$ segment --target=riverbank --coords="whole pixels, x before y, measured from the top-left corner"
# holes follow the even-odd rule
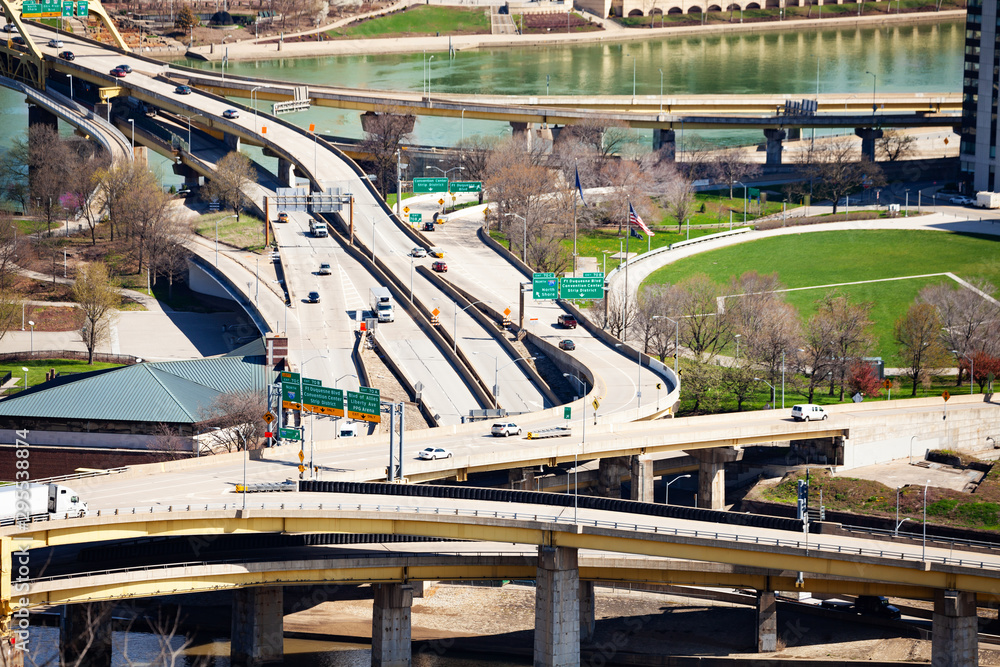
[[[796,32],[879,26],[900,26],[963,20],[966,13],[963,9],[937,12],[820,18],[718,25],[626,29],[581,33],[534,35],[477,35],[366,39],[264,44],[254,40],[226,44],[225,50],[211,45],[196,47],[186,52],[185,57],[210,61],[220,61],[225,53],[230,61],[272,60],[278,58],[295,58],[406,53],[437,52],[504,48],[543,47],[557,45],[630,42],[712,34],[752,34],[770,32]]]

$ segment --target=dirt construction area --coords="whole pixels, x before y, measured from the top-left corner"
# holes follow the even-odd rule
[[[931,641],[919,639],[917,631],[891,629],[847,621],[840,622],[796,611],[788,605],[778,605],[778,653],[766,656],[756,653],[755,611],[752,607],[669,595],[598,587],[596,593],[596,630],[594,640],[583,644],[582,664],[606,664],[629,660],[635,654],[662,656],[723,656],[751,660],[761,657],[841,662],[876,661],[931,662]],[[529,586],[509,584],[499,588],[446,585],[430,585],[422,598],[412,600],[412,637],[415,642],[427,642],[413,652],[429,649],[438,653],[487,653],[493,660],[509,654],[512,660],[532,659],[535,589]],[[370,638],[372,606],[370,598],[323,603],[285,617],[285,633],[321,634]],[[1000,665],[1000,651],[981,648],[979,665]]]

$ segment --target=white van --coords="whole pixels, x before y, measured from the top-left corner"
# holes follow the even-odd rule
[[[828,416],[823,407],[813,404],[799,404],[792,407],[792,417],[797,421],[803,421],[826,420]]]
[[[340,426],[339,433],[339,437],[343,438],[348,437],[358,437],[357,426],[354,422],[347,422]]]

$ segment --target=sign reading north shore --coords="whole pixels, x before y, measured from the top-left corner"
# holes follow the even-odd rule
[[[566,277],[561,280],[561,298],[566,299],[601,299],[604,295],[604,283],[605,277],[603,273],[599,272],[584,273],[582,277]]]
[[[41,6],[39,2],[29,2],[27,1],[22,3],[22,18],[37,18],[41,16]]]
[[[482,189],[482,181],[474,181],[464,182],[460,181],[458,182],[452,182],[450,191],[453,193],[457,193],[480,192]]]
[[[535,300],[549,299],[553,300],[558,298],[558,281],[554,273],[548,272],[533,273],[532,282],[532,295]]]
[[[303,408],[315,413],[340,417],[345,416],[343,390],[313,385],[303,385],[302,400]]]
[[[282,407],[286,409],[292,409],[297,410],[301,409],[301,394],[299,389],[298,382],[294,383],[282,382]]]
[[[413,190],[414,194],[423,193],[448,192],[448,188],[449,180],[444,177],[439,177],[435,178],[413,178]]]
[[[381,419],[380,414],[380,396],[378,388],[359,387],[359,392],[347,391],[347,414],[348,418],[361,421],[380,423]]]
[[[280,428],[278,431],[278,435],[281,439],[292,440],[301,440],[301,432],[296,428]]]
[[[422,214],[418,213],[409,213],[409,221],[411,224],[416,223],[422,223]]]

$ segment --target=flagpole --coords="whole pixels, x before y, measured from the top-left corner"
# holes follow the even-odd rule
[[[626,223],[626,233],[625,264],[624,295],[622,306],[622,324],[621,339],[623,342],[627,340],[626,330],[626,315],[628,296],[628,267],[629,245],[631,234],[631,221],[630,217],[631,207],[630,201],[627,200]]]

